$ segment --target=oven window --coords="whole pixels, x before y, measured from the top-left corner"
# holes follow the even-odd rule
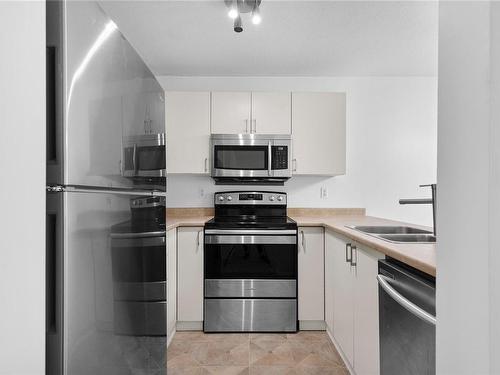
[[[214,154],[214,164],[215,168],[220,169],[249,170],[268,170],[268,146],[224,146],[220,145],[215,147]]]
[[[166,280],[166,258],[165,245],[151,246],[140,245],[137,241],[132,240],[128,246],[126,240],[112,241],[112,273],[114,282],[157,282]]]
[[[137,149],[138,155],[138,170],[154,170],[165,169],[166,167],[165,146],[151,146],[147,147],[140,147]]]
[[[296,278],[297,268],[297,252],[295,244],[205,244],[205,251],[204,258],[205,278],[223,279],[226,278],[247,278],[292,279]]]

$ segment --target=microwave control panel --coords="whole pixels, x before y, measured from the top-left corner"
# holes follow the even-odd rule
[[[288,146],[272,146],[272,166],[271,166],[273,170],[288,169]]]

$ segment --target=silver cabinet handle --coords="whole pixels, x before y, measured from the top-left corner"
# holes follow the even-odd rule
[[[257,132],[257,128],[256,125],[257,127],[256,123],[257,125],[256,119],[253,119],[254,126],[253,128],[253,132],[255,133]]]
[[[357,247],[355,246],[351,246],[351,256],[350,265],[356,267],[357,265]]]
[[[394,300],[400,305],[409,311],[409,312],[427,322],[433,325],[436,325],[436,317],[430,314],[404,297],[395,290],[389,283],[390,278],[379,274],[377,277],[378,282],[381,288]]]
[[[249,121],[247,118],[245,121],[245,133],[248,133],[248,127]],[[250,128],[250,134],[251,132],[251,126]]]
[[[346,243],[345,250],[345,261],[349,263],[352,261],[352,248],[351,243]]]
[[[304,252],[305,254],[305,237],[304,232],[303,230],[299,231],[301,232],[301,244]]]
[[[204,171],[207,172],[208,172],[208,158],[205,158],[204,161]]]
[[[295,159],[292,159],[293,169],[293,171],[297,171],[297,159],[293,158]]]
[[[197,239],[197,245],[196,252],[198,252],[200,245],[200,235],[202,231],[201,229],[199,232],[198,230]]]

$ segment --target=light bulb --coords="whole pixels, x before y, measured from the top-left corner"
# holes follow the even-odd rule
[[[239,13],[236,5],[237,1],[235,0],[233,0],[231,4],[230,8],[228,12],[228,16],[232,19],[236,19],[239,15]]]
[[[252,17],[251,19],[253,24],[256,25],[261,23],[262,19],[261,15],[260,14],[259,6],[257,5],[256,5],[253,10],[252,13]]]

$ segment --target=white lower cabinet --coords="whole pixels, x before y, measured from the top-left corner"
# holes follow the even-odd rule
[[[324,286],[324,231],[323,227],[299,227],[298,250],[298,314],[300,329],[324,329]]]
[[[177,261],[176,257],[177,249],[177,229],[172,229],[166,232],[167,246],[167,343],[170,343],[175,333],[176,318],[177,284]]]
[[[177,330],[198,330],[202,328],[203,314],[203,227],[179,227],[177,234],[177,259],[178,263],[177,288]]]
[[[324,270],[325,274],[324,276],[325,282],[325,318],[326,328],[330,335],[333,336],[334,304],[334,279],[335,275],[334,270],[335,259],[335,255],[333,251],[328,251],[328,249],[332,249],[333,243],[336,239],[330,231],[325,231],[325,256],[324,254],[325,262]]]
[[[378,259],[383,258],[381,254],[337,234],[327,231],[325,240],[326,246],[325,250],[327,262],[333,262],[325,265],[326,304],[325,309],[327,328],[334,338],[350,368],[358,375],[379,375],[378,287],[376,276],[378,272]],[[328,289],[328,285],[333,289],[332,294]]]
[[[354,368],[357,375],[378,375],[380,370],[379,361],[379,321],[378,298],[378,285],[377,281],[378,267],[378,260],[382,255],[368,248],[356,244],[355,254],[356,258],[354,289]]]

